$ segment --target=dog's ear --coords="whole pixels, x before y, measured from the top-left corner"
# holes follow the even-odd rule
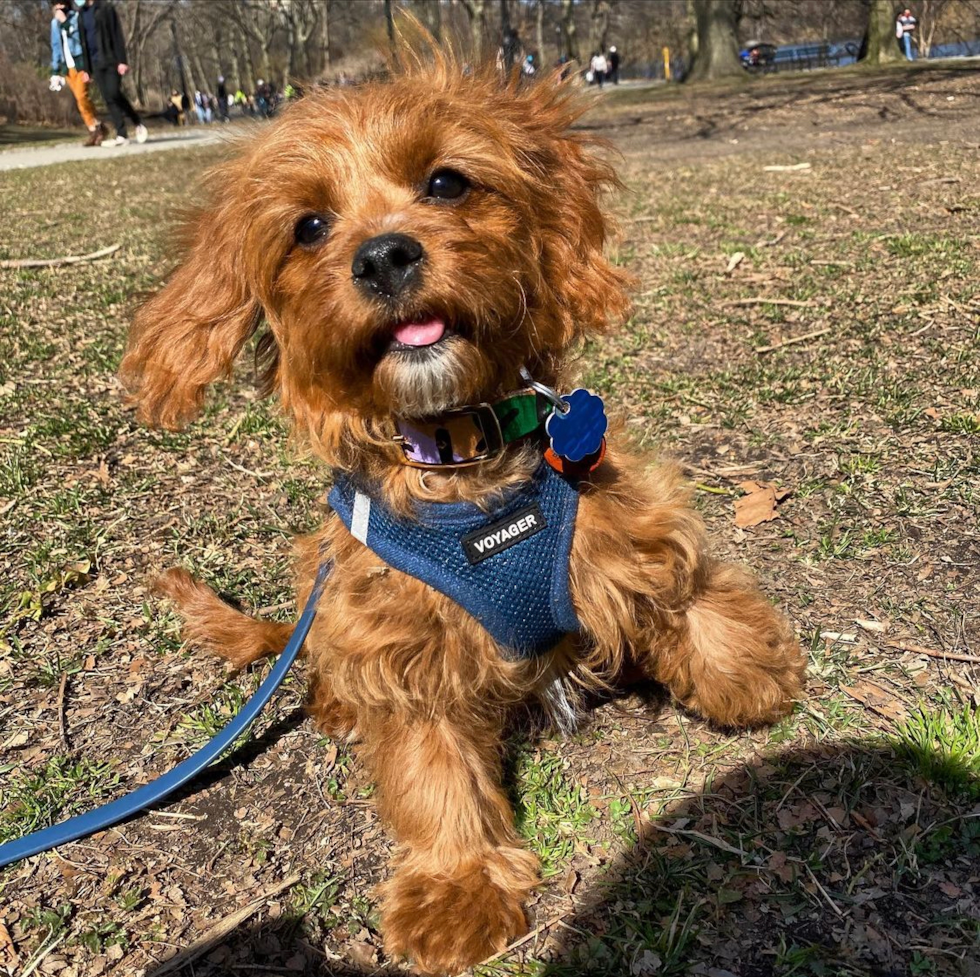
[[[634,281],[627,272],[613,264],[605,254],[612,227],[602,204],[609,191],[623,188],[612,166],[597,155],[596,150],[604,145],[573,124],[593,103],[570,88],[569,84],[554,77],[532,87],[526,97],[529,103],[523,124],[531,131],[528,143],[530,171],[545,175],[551,191],[534,201],[544,286],[553,292],[565,323],[566,340],[602,331],[618,322],[629,308],[628,290]]]
[[[214,173],[219,190],[216,204],[189,220],[187,253],[183,262],[165,286],[140,308],[131,327],[127,349],[120,367],[120,376],[137,407],[138,419],[150,425],[173,429],[183,426],[199,412],[207,385],[229,372],[239,351],[257,327],[263,311],[247,281],[243,251],[244,221],[236,188],[242,185],[236,168],[224,167]]]

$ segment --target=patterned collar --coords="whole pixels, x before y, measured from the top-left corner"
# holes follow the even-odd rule
[[[494,402],[469,405],[431,418],[419,419],[397,419],[396,424],[398,433],[393,439],[402,447],[404,463],[412,467],[446,469],[469,466],[498,456],[506,445],[541,431],[546,420],[555,408],[546,397],[532,389],[523,389]]]

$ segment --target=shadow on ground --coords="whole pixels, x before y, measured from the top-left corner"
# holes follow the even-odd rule
[[[887,746],[859,742],[843,747],[785,750],[734,768],[687,799],[666,804],[656,815],[632,798],[620,856],[582,877],[571,901],[559,876],[545,890],[531,925],[536,934],[506,958],[476,970],[485,975],[522,974],[549,977],[595,974],[661,977],[697,973],[713,977],[764,977],[790,974],[883,977],[917,974],[979,975],[980,928],[980,786],[970,771],[945,755],[904,755]],[[153,974],[180,973],[206,977],[250,971],[347,976],[405,972],[367,959],[363,966],[326,958],[307,918],[254,919],[230,933],[206,955],[175,970],[159,967]],[[947,791],[922,779],[922,771],[956,786]]]
[[[84,128],[71,129],[51,128],[39,126],[8,124],[0,124],[0,148],[25,147],[32,144],[74,140],[82,141],[86,134]]]

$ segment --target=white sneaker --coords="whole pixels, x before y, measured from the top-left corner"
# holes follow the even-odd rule
[[[105,140],[101,144],[102,148],[113,148],[128,145],[129,141],[128,137],[116,136]]]
[[[148,131],[144,125],[141,124],[136,126],[135,131],[136,141],[141,144],[146,142],[148,138]]]

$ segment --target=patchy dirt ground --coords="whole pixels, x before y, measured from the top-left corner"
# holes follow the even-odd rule
[[[635,439],[684,459],[720,555],[750,563],[794,621],[810,656],[808,700],[776,729],[736,734],[707,727],[648,688],[599,705],[573,740],[554,741],[517,722],[507,772],[523,833],[546,866],[528,940],[477,970],[482,975],[980,975],[980,719],[978,698],[980,356],[978,140],[980,77],[970,72],[914,67],[870,75],[849,71],[764,80],[753,87],[614,94],[586,119],[622,152],[619,259],[638,275],[636,313],[616,339],[583,351],[581,374],[624,414]],[[87,808],[170,768],[223,724],[265,673],[261,669],[228,682],[218,664],[181,650],[175,616],[147,595],[148,575],[177,561],[262,614],[289,618],[288,537],[316,523],[328,475],[290,452],[274,408],[252,394],[247,363],[211,400],[203,419],[180,436],[143,431],[121,405],[113,373],[138,293],[155,286],[172,260],[165,229],[216,149],[100,162],[97,168],[57,167],[0,176],[0,258],[45,257],[123,244],[107,261],[64,268],[0,272],[0,840]],[[303,717],[301,669],[244,745],[171,803],[128,824],[0,872],[0,968],[12,974],[370,974],[396,971],[381,951],[373,889],[383,877],[389,842],[373,814],[371,786],[349,751],[320,737]],[[757,526],[737,527],[733,504],[752,480],[790,492]]]

